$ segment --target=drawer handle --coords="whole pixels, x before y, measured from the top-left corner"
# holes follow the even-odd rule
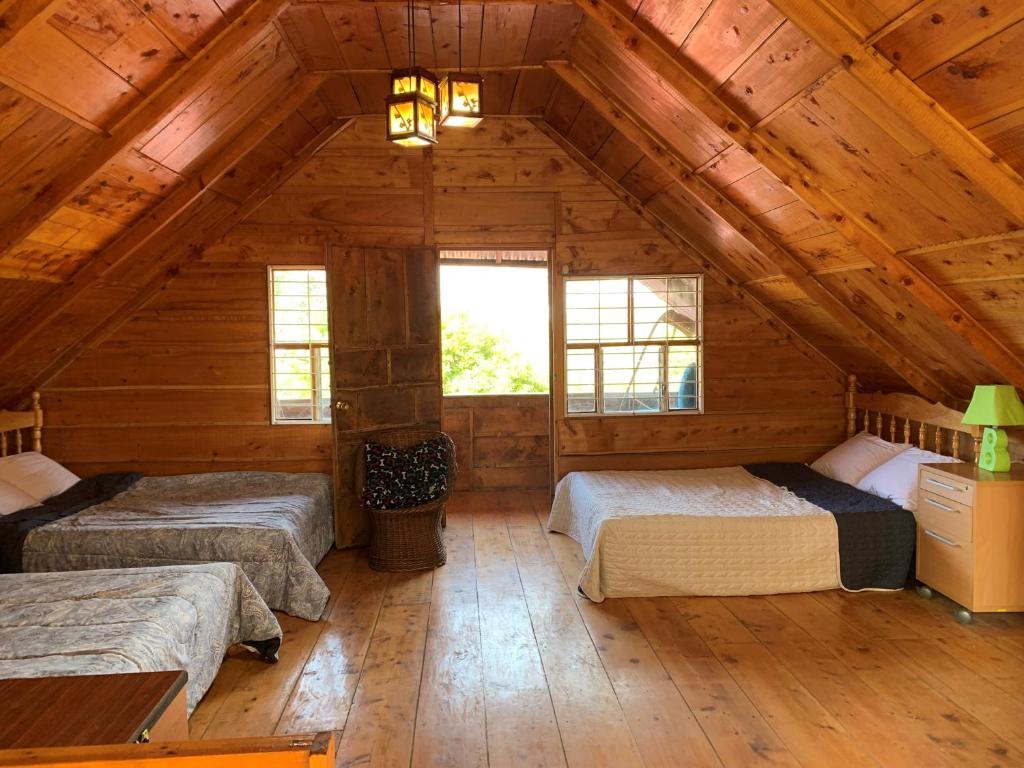
[[[930,530],[926,529],[923,532],[928,536],[950,547],[958,548],[961,546],[956,542],[940,535]]]
[[[925,500],[933,506],[947,512],[959,513],[959,510],[938,502],[933,499],[929,497]]]
[[[947,490],[952,491],[960,490],[955,486],[951,485],[934,479],[929,477],[927,478],[927,482],[940,487]]]

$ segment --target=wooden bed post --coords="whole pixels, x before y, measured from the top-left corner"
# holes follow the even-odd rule
[[[974,465],[980,464],[981,446],[983,432],[983,428],[979,426],[971,425],[970,430],[972,436],[974,453],[973,458]]]
[[[33,452],[42,453],[42,437],[43,415],[40,403],[40,393],[37,391],[32,393],[32,408],[34,420],[32,431],[32,438]]]
[[[857,379],[855,374],[850,374],[847,379],[848,383],[845,400],[846,402],[846,435],[848,439],[856,433],[857,410],[856,405]]]

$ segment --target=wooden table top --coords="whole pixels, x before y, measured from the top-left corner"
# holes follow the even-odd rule
[[[1015,463],[1011,465],[1010,470],[1005,472],[993,472],[984,470],[972,463],[963,462],[956,463],[921,464],[922,466],[969,480],[987,482],[1012,483],[1024,482],[1024,464]]]
[[[183,671],[16,679],[0,679],[0,749],[116,744],[135,742],[144,728],[151,726],[187,682],[187,673]]]

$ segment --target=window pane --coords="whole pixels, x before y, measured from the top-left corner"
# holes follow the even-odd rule
[[[602,398],[603,412],[610,413],[656,412],[662,410],[662,347],[650,345],[607,347],[601,349]]]
[[[271,268],[271,339],[273,346],[273,376],[271,382],[274,392],[275,420],[330,421],[329,403],[330,393],[329,361],[327,356],[328,328],[326,269],[322,268],[295,269],[285,268]]]
[[[566,339],[569,344],[599,342],[611,343],[628,341],[629,321],[628,311],[629,303],[629,280],[621,278],[605,279],[578,279],[566,281]]]
[[[591,413],[596,411],[596,380],[595,349],[569,349],[567,353],[567,375],[566,379],[567,399],[567,412],[572,413]]]
[[[292,295],[280,294],[275,296],[274,304],[276,312],[286,311],[304,311],[310,309],[310,298],[306,295]]]
[[[634,326],[634,338],[638,341],[696,340],[699,336],[699,301],[697,291],[697,280],[693,278],[637,278],[633,280]]]
[[[699,351],[693,347],[670,347],[668,351],[669,406],[671,410],[698,410],[700,406],[700,391],[701,379],[699,365]]]

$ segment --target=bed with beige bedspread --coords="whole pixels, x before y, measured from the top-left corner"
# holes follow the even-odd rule
[[[710,469],[629,472],[611,471],[570,473],[558,483],[548,525],[550,530],[569,535],[581,544],[587,561],[578,588],[594,602],[610,597],[674,595],[748,595],[825,590],[841,587],[837,522],[832,513],[736,466]]]

